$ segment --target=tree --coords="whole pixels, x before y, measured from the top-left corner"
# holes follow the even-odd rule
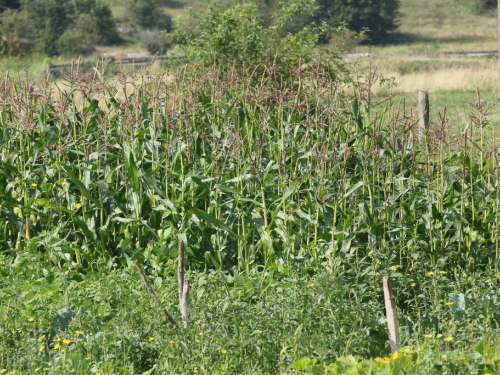
[[[396,30],[399,25],[398,22],[399,0],[316,0],[319,9],[313,17],[314,21],[319,23],[324,21],[332,26],[337,26],[345,23],[348,28],[354,31],[359,32],[366,28],[370,29],[366,33],[371,43],[380,43],[384,41],[388,34]]]
[[[0,13],[7,9],[19,9],[21,5],[20,0],[0,0]]]
[[[129,8],[131,17],[138,25],[144,29],[152,29],[155,27],[161,13],[158,4],[155,0],[129,0]]]
[[[20,8],[15,10],[16,0],[0,0],[0,4],[7,4],[0,18],[0,53],[8,55],[15,55],[24,53],[29,49],[37,51],[48,56],[59,55],[69,55],[73,56],[92,52],[97,44],[107,45],[116,43],[120,41],[109,7],[99,0],[20,0]]]
[[[474,8],[477,13],[483,13],[488,11],[497,7],[497,0],[475,0],[473,6],[474,4]]]

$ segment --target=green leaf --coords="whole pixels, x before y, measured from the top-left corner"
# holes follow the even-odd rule
[[[207,222],[219,229],[222,230],[226,231],[231,238],[236,239],[243,240],[243,237],[238,235],[232,231],[230,227],[206,212],[195,207],[190,207],[189,210],[198,217],[198,218]]]
[[[67,174],[69,180],[76,186],[77,186],[80,191],[82,195],[94,203],[100,208],[102,207],[101,202],[93,197],[89,191],[85,186],[72,172],[69,166],[65,165],[61,165]]]
[[[302,370],[306,370],[310,361],[310,359],[308,358],[303,358],[293,363],[291,366],[292,369]]]
[[[74,224],[82,230],[87,238],[93,241],[95,241],[95,234],[90,230],[85,222],[81,220],[77,219],[76,218],[73,222]]]

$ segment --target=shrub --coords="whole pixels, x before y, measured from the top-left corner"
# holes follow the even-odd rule
[[[185,53],[194,61],[205,66],[217,65],[219,69],[229,68],[233,66],[245,66],[252,70],[268,62],[283,73],[288,74],[297,69],[299,62],[308,63],[318,54],[316,47],[321,36],[335,31],[340,34],[344,28],[333,30],[325,24],[319,26],[310,24],[294,33],[286,32],[290,21],[301,15],[311,15],[314,10],[314,0],[294,0],[284,3],[283,7],[274,15],[272,23],[266,24],[264,16],[255,4],[249,3],[238,5],[228,9],[212,8],[207,12],[202,14],[191,13],[189,21],[185,21],[179,18],[175,19],[172,33],[165,34],[166,38],[173,41],[181,51]],[[333,52],[334,57],[338,56]],[[323,60],[327,62],[333,60]]]
[[[130,0],[129,5],[130,17],[136,24],[145,29],[153,29],[159,19],[160,11],[158,6],[155,0]]]
[[[79,54],[85,51],[92,51],[96,43],[107,45],[115,43],[120,41],[109,7],[96,0],[22,0],[20,9],[16,10],[12,9],[3,12],[0,22],[0,34],[2,41],[2,52],[9,55],[16,55],[22,53],[32,45],[35,50],[49,56],[61,54],[68,54],[78,50]],[[23,49],[22,45],[29,47]],[[17,22],[22,19],[22,23]]]
[[[483,13],[488,11],[497,7],[497,0],[474,0],[473,4],[474,8],[477,13]]]
[[[161,37],[161,31],[155,27],[155,29],[145,30],[141,30],[140,37],[142,44],[150,54],[154,54],[158,52],[161,54],[165,54],[172,44],[166,39]]]
[[[320,10],[313,17],[314,21],[319,22],[326,22],[331,25],[337,26],[345,23],[349,29],[359,32],[366,28],[368,29],[366,35],[371,43],[382,43],[388,34],[396,30],[399,24],[398,22],[399,0],[316,0]]]
[[[28,51],[31,46],[29,42],[30,41],[23,37],[24,25],[26,25],[26,14],[13,9],[8,9],[1,13],[0,22],[0,55],[7,56],[22,55]]]
[[[76,29],[69,28],[58,38],[56,46],[58,53],[63,55],[70,56],[74,56],[85,55],[90,53],[94,51],[97,39],[95,35],[92,34],[87,31],[80,28],[74,28]]]

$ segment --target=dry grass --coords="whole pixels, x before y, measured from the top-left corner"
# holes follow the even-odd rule
[[[415,92],[419,90],[426,90],[430,92],[437,92],[463,90],[475,90],[479,88],[482,90],[495,90],[497,87],[497,77],[498,73],[496,65],[490,64],[489,66],[483,65],[476,68],[470,67],[465,67],[449,68],[442,70],[421,71],[409,74],[403,74],[396,72],[384,72],[384,76],[389,77],[394,77],[397,86],[394,92],[404,93]],[[384,88],[380,87],[378,92],[380,93]]]

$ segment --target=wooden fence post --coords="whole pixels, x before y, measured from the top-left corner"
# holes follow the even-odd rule
[[[395,301],[392,290],[391,281],[389,276],[383,276],[383,287],[385,303],[387,320],[389,333],[389,338],[391,349],[392,354],[399,349],[400,342],[398,321]]]
[[[179,305],[183,323],[184,328],[188,328],[188,299],[190,288],[189,279],[184,279],[184,242],[181,240],[179,244],[178,263],[178,284],[179,294]]]
[[[419,139],[423,138],[429,125],[429,99],[427,91],[419,91],[418,106],[418,115],[419,119],[418,132]]]

